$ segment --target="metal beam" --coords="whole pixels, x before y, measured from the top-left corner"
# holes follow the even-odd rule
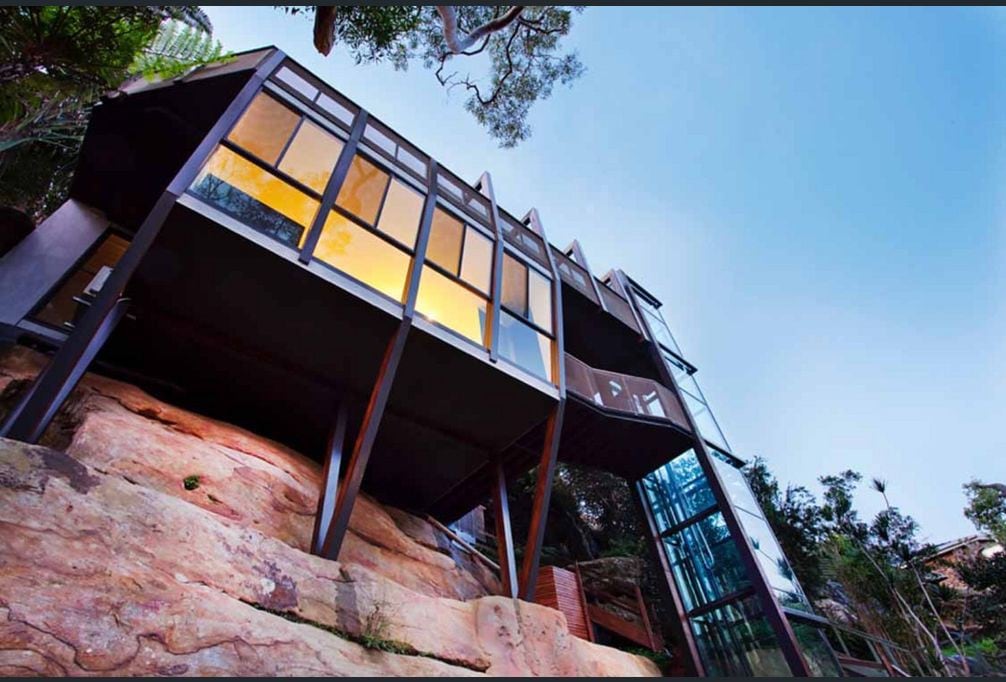
[[[73,332],[59,349],[44,372],[37,377],[21,409],[9,416],[0,429],[0,435],[35,443],[72,388],[73,377],[82,375],[100,347],[94,345],[122,296],[130,280],[158,235],[177,198],[189,187],[212,152],[237,121],[260,90],[267,77],[286,58],[283,52],[276,50],[257,67],[255,73],[243,87],[172,179],[137,230],[130,244]]]
[[[801,652],[792,628],[774,594],[763,568],[754,551],[750,538],[742,525],[724,484],[713,461],[713,456],[700,431],[696,421],[671,371],[664,360],[646,320],[640,329],[649,341],[649,351],[665,385],[672,390],[681,404],[685,416],[693,435],[693,449],[740,556],[766,618],[774,631],[785,659],[793,675],[797,677],[809,677],[811,673]],[[623,273],[616,270],[615,275],[627,294],[634,315],[641,317],[637,312],[638,302],[631,286],[627,286]]]
[[[492,496],[501,584],[504,595],[514,598],[518,597],[518,585],[516,569],[516,564],[507,493],[506,474],[500,458],[495,461],[495,479],[492,486]]]
[[[520,579],[520,596],[527,601],[534,601],[536,581],[539,569],[541,548],[543,543],[556,464],[557,455],[565,405],[565,401],[561,400],[553,409],[547,420],[542,454],[538,467],[528,539],[524,549],[524,556]]]
[[[490,175],[487,171],[482,174],[476,186],[482,194],[488,198],[491,204],[490,219],[491,226],[495,234],[495,240],[493,248],[493,261],[490,292],[489,335],[489,348],[490,360],[494,363],[498,361],[499,331],[501,312],[503,260],[504,254],[504,240],[501,220]]]
[[[349,138],[344,144],[338,159],[324,190],[317,214],[308,231],[298,258],[303,263],[309,263],[319,240],[324,226],[347,176],[367,123],[368,115],[366,111],[361,108],[354,119]]]
[[[607,312],[607,308],[602,295],[597,281],[592,272],[584,252],[578,240],[574,239],[569,248],[573,254],[575,262],[581,266],[588,273],[588,279],[597,298],[601,309]]]
[[[335,507],[339,486],[338,486],[342,457],[347,429],[348,411],[346,400],[341,398],[337,413],[336,422],[329,437],[327,456],[325,462],[322,480],[322,485],[319,495],[313,535],[311,545],[311,552],[317,554],[321,552],[324,539],[328,534]]]

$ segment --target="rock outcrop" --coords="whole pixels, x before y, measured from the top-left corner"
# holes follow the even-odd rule
[[[482,564],[456,549],[429,522],[362,498],[358,501],[338,563],[307,554],[320,478],[320,465],[289,449],[248,432],[162,403],[132,386],[88,374],[52,428],[39,447],[0,439],[0,674],[231,675],[658,675],[649,660],[571,637],[562,614],[542,606],[495,596],[497,580]],[[6,403],[41,367],[41,357],[17,347],[0,359],[0,393]]]

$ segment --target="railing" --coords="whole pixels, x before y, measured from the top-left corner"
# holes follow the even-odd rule
[[[671,391],[654,380],[592,368],[567,352],[565,358],[567,389],[603,408],[635,415],[663,419],[687,430],[687,421],[680,403]]]
[[[562,281],[578,290],[595,304],[601,305],[590,282],[590,274],[582,267],[557,248],[552,247],[552,251]]]
[[[632,311],[630,304],[627,300],[603,283],[598,284],[606,308],[609,312],[635,331],[641,333]]]

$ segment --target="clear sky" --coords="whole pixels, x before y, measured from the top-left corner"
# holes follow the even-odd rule
[[[596,272],[620,266],[662,300],[667,318],[736,452],[747,458],[762,454],[781,480],[818,489],[817,476],[847,468],[888,479],[891,501],[920,520],[924,535],[935,542],[974,531],[962,513],[962,484],[973,477],[1006,482],[1006,14],[992,8],[811,9],[589,8],[576,19],[567,43],[578,50],[588,72],[570,89],[560,88],[532,111],[533,137],[513,150],[500,150],[463,109],[460,92],[449,98],[420,64],[403,74],[386,65],[356,66],[342,53],[323,59],[311,46],[311,23],[270,8],[210,7],[217,35],[231,51],[274,43],[463,177],[474,180],[488,168],[501,204],[516,214],[537,206],[551,241],[561,246],[579,237]],[[877,493],[863,492],[857,502],[866,515],[880,508]]]

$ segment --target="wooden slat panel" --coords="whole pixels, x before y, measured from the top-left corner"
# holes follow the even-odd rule
[[[588,623],[579,594],[579,586],[575,573],[564,569],[551,566],[545,566],[540,569],[535,589],[535,602],[560,611],[565,615],[570,633],[583,639],[590,640],[588,628]]]

